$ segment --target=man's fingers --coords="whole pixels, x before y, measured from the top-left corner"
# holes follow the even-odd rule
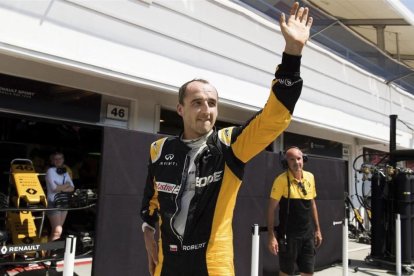
[[[297,10],[298,10],[299,4],[300,3],[296,2],[292,5],[290,12],[290,15],[293,16],[297,17],[296,16]]]
[[[147,251],[148,259],[148,269],[151,276],[153,276],[155,272],[155,269],[156,265],[153,261],[150,253],[148,252]]]
[[[315,236],[315,243],[316,247],[319,247],[321,245],[322,241],[322,237],[320,236]]]
[[[158,264],[158,254],[157,245],[155,241],[156,240],[152,240],[148,246],[147,251],[152,262],[156,264]]]
[[[269,250],[273,255],[277,255],[277,253],[275,247],[273,245],[269,245]]]
[[[287,20],[297,20],[302,23],[305,24],[306,27],[310,29],[312,25],[313,21],[313,18],[309,16],[309,8],[305,7],[300,7],[298,2],[295,2],[290,11],[289,19]],[[289,22],[286,22],[286,17],[284,13],[282,13],[279,19],[279,22],[282,27],[283,24],[283,27],[289,24]]]
[[[313,21],[313,17],[309,17],[307,23],[306,22],[306,27],[310,29],[312,25]]]
[[[152,231],[146,230],[144,233],[144,237],[145,245],[147,252],[148,261],[149,267],[149,271],[151,275],[154,275],[156,265],[158,264],[158,252],[157,243],[155,240],[154,235]]]
[[[155,264],[158,264],[158,253],[156,248],[155,246],[151,253],[151,255],[152,259]]]
[[[286,23],[285,15],[286,14],[282,13],[279,19],[280,26],[283,27]]]
[[[303,14],[301,15],[300,20],[302,22],[306,25],[307,23],[309,12],[309,8],[304,8],[303,10]]]
[[[302,19],[304,12],[304,8],[302,7],[300,7],[295,17],[295,19],[299,19],[297,20],[302,21]]]

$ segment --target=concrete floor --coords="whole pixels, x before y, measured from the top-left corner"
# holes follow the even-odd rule
[[[370,245],[358,243],[351,240],[348,244],[348,258],[349,260],[348,269],[345,273],[342,264],[333,265],[333,266],[317,272],[313,275],[320,276],[326,276],[347,275],[354,276],[363,275],[365,276],[370,275],[383,276],[396,275],[396,270],[395,266],[385,264],[385,262],[381,262],[369,261],[370,259],[369,257],[367,262],[366,259],[370,255],[371,247]],[[413,274],[406,271],[410,268],[407,267],[407,269],[402,269],[402,275],[409,275]]]

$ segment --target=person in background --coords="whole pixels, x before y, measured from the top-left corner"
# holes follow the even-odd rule
[[[312,173],[303,170],[303,166],[304,160],[302,151],[296,147],[291,147],[286,151],[284,162],[287,167],[285,172],[276,177],[272,187],[268,208],[267,220],[268,234],[268,248],[271,253],[275,255],[279,255],[279,265],[280,269],[279,276],[292,275],[295,273],[295,264],[297,264],[301,275],[313,275],[315,259],[315,247],[319,247],[322,242],[322,238],[315,199],[316,195],[315,181]],[[275,210],[279,204],[279,224],[277,228],[277,238],[274,232],[274,224]]]
[[[51,161],[53,166],[48,169],[45,177],[47,190],[48,207],[55,207],[54,200],[57,193],[64,192],[74,192],[74,185],[70,176],[64,164],[64,157],[63,153],[55,152],[51,157]],[[63,225],[65,221],[67,215],[67,211],[49,210],[47,214],[51,227],[51,232],[49,237],[49,241],[51,241],[59,239],[62,233],[63,229]]]
[[[282,133],[290,123],[295,105],[301,93],[302,83],[300,76],[300,62],[302,50],[308,38],[312,20],[308,15],[308,8],[304,8],[295,3],[292,7],[287,22],[283,13],[280,19],[281,29],[286,43],[281,65],[277,68],[268,100],[263,110],[241,127],[229,127],[217,131],[214,127],[218,113],[218,93],[215,87],[204,79],[194,79],[182,85],[178,93],[177,113],[182,117],[184,128],[182,134],[178,137],[163,138],[151,144],[147,178],[141,209],[142,227],[148,260],[150,275],[175,276],[179,275],[194,276],[230,276],[234,274],[232,222],[237,193],[242,182],[245,164],[264,149]],[[157,239],[155,235],[158,229],[160,234]]]
[[[63,164],[63,166],[66,170],[67,174],[68,173],[72,180],[73,180],[73,174],[72,170],[67,164]],[[49,157],[50,161],[49,164],[50,162],[50,167],[54,167],[55,166],[54,163],[54,157],[55,153],[52,153]],[[49,169],[49,166],[48,167]]]

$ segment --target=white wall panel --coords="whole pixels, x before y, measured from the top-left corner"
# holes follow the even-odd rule
[[[131,85],[141,86],[144,82],[153,86],[153,93],[163,93],[158,87],[163,87],[169,93],[175,93],[175,89],[184,82],[195,77],[207,78],[216,86],[224,103],[252,112],[262,107],[269,93],[269,87],[275,67],[280,61],[284,45],[283,38],[275,22],[265,19],[237,4],[229,1],[215,0],[203,1],[167,0],[153,1],[149,4],[138,0],[114,0],[18,1],[6,0],[0,2],[0,52],[4,55],[15,55],[42,63],[57,64],[70,70],[98,74],[103,78],[107,77],[116,82],[127,82]],[[295,120],[300,123],[322,127],[331,131],[384,143],[388,141],[389,114],[398,114],[399,118],[407,122],[414,122],[414,99],[412,95],[386,85],[379,79],[336,57],[310,42],[305,50],[302,62],[302,75],[305,84],[301,99],[295,111]],[[398,123],[399,130],[398,143],[406,148],[414,144],[412,131]],[[150,121],[153,116],[153,109],[144,104],[138,111],[140,117]],[[157,101],[146,99],[145,103],[163,104]],[[151,130],[152,122],[140,124]],[[234,113],[234,121],[242,117]],[[137,93],[136,100],[144,96]],[[123,94],[114,90],[114,95]]]

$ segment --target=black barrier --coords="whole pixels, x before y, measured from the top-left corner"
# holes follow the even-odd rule
[[[411,197],[410,176],[405,173],[399,173],[396,177],[394,183],[396,185],[396,189],[397,211],[401,217],[401,240],[403,241],[401,245],[401,257],[402,263],[411,263],[412,256],[411,239],[412,241],[411,218]]]
[[[371,256],[377,258],[381,258],[385,256],[386,248],[385,244],[386,242],[385,236],[386,238],[385,209],[386,205],[385,194],[386,181],[385,177],[378,173],[373,174],[371,181],[372,185],[372,192],[371,207],[372,211],[371,226]]]
[[[395,239],[396,233],[395,215],[400,214],[401,230],[401,261],[403,265],[411,265],[414,258],[414,194],[414,176],[411,170],[400,170],[394,177],[387,176],[379,171],[374,173],[371,179],[372,191],[371,208],[372,206],[371,233],[371,258],[388,263],[394,263],[397,255],[396,251],[397,247]]]
[[[414,262],[414,175],[411,175],[410,180],[411,201],[411,251],[412,249],[411,261]]]

